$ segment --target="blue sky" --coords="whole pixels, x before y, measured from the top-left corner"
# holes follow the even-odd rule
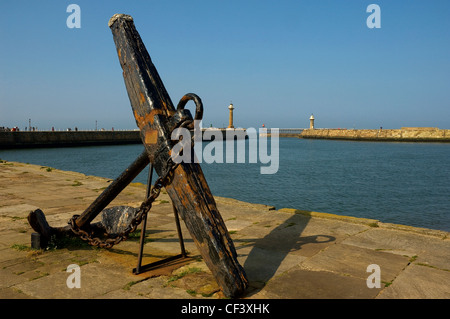
[[[235,105],[235,125],[242,127],[308,127],[311,112],[316,117],[316,127],[351,128],[399,128],[403,126],[431,126],[450,129],[450,0],[400,0],[268,1],[234,0],[184,1],[159,0],[147,1],[79,1],[75,0],[13,1],[1,0],[0,8],[0,126],[28,126],[28,118],[40,129],[76,127],[80,129],[94,129],[96,120],[99,128],[134,129],[136,125],[132,114],[111,32],[107,25],[109,18],[116,13],[130,14],[175,105],[185,93],[194,92],[202,98],[205,108],[203,125],[220,127],[227,124],[229,102]],[[81,29],[70,29],[66,26],[67,6],[73,2],[81,7]],[[368,29],[366,7],[373,2],[381,7],[381,29]]]

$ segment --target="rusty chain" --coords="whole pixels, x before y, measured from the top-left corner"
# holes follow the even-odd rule
[[[111,248],[115,245],[127,239],[130,233],[134,232],[138,226],[147,215],[151,208],[153,203],[159,195],[162,187],[164,187],[170,183],[171,176],[178,164],[173,162],[169,156],[168,163],[168,169],[164,176],[158,178],[155,182],[146,200],[142,202],[135,217],[131,221],[125,230],[116,237],[103,240],[97,237],[93,237],[93,232],[88,232],[78,227],[75,220],[81,215],[75,215],[70,219],[68,223],[75,235],[79,236],[82,240],[86,241],[93,246],[103,248]]]

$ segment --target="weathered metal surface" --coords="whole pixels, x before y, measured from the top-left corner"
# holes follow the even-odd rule
[[[109,208],[102,210],[102,223],[104,227],[107,234],[111,237],[116,237],[120,234],[124,232],[131,222],[136,216],[138,212],[138,209],[133,207],[127,206],[117,206]]]
[[[40,249],[47,246],[48,243],[45,241],[46,242],[41,242],[41,238],[42,238],[40,234],[38,233],[32,233],[31,236],[31,248],[34,249]]]
[[[70,226],[58,227],[53,227],[49,225],[44,214],[41,209],[37,209],[30,212],[27,218],[30,225],[40,236],[40,248],[46,248],[48,243],[52,236],[61,237],[74,235]],[[105,232],[102,222],[98,222],[89,225],[89,228],[93,233],[100,234]],[[36,240],[33,234],[32,238],[32,242]]]
[[[171,138],[172,121],[169,119],[177,113],[153,63],[134,25],[133,19],[126,15],[114,15],[110,20],[109,25],[112,31],[128,94],[137,125],[140,129],[141,137],[150,159],[158,175],[165,175],[170,168],[171,157],[170,153],[173,146]],[[244,270],[237,260],[235,248],[213,198],[200,166],[195,163],[181,163],[175,168],[171,183],[166,185],[166,189],[180,215],[184,221],[191,235],[205,262],[212,272],[225,295],[231,297],[241,294],[249,285]],[[178,112],[186,111],[183,105]]]

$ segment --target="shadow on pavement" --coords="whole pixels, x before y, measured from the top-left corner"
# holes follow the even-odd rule
[[[245,240],[247,244],[239,247],[238,254],[245,254],[245,248],[251,248],[243,265],[252,287],[261,289],[271,278],[297,265],[306,258],[301,251],[302,247],[307,244],[321,244],[336,241],[335,237],[327,235],[321,235],[301,236],[311,217],[307,216],[294,214],[272,230],[262,238],[249,241]]]

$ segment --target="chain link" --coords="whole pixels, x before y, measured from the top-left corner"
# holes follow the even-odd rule
[[[171,176],[178,164],[173,162],[169,156],[168,163],[168,168],[164,176],[158,178],[155,182],[153,187],[150,192],[150,194],[146,200],[142,202],[135,216],[125,230],[116,237],[103,240],[97,237],[93,237],[93,232],[88,232],[78,227],[76,220],[81,215],[75,215],[70,219],[68,223],[71,227],[72,231],[83,240],[88,242],[92,246],[103,248],[111,248],[115,245],[127,239],[130,233],[134,232],[138,226],[147,215],[151,208],[153,203],[160,194],[162,188],[169,184],[171,179]]]

